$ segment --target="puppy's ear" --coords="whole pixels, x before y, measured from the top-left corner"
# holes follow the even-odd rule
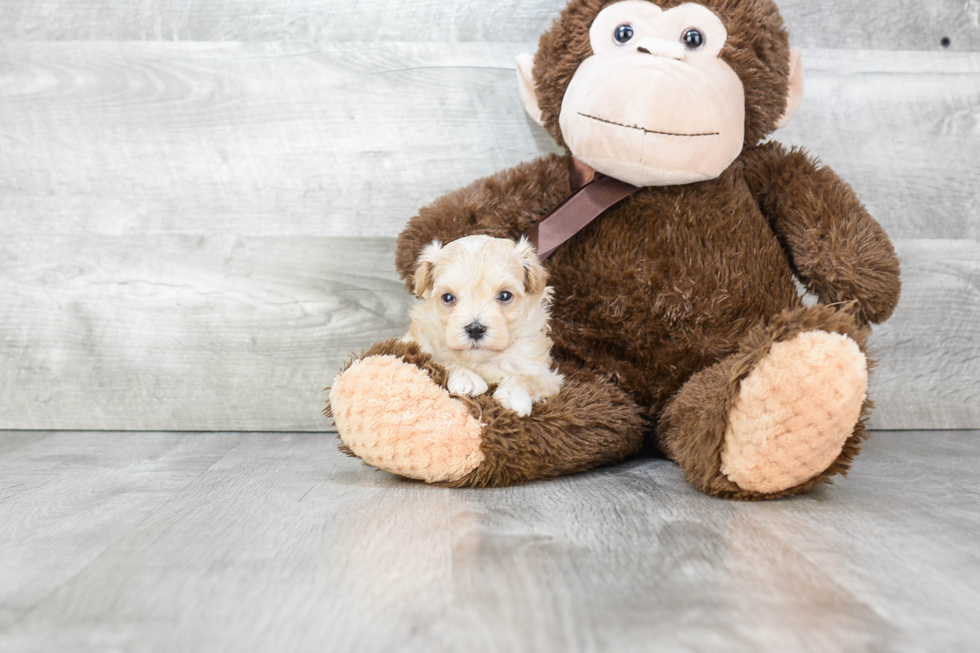
[[[434,267],[441,253],[442,245],[438,240],[435,240],[425,247],[418,258],[415,271],[413,277],[413,284],[416,297],[422,299],[424,294],[431,289],[433,282],[433,273]]]
[[[526,237],[522,237],[518,243],[516,248],[524,270],[524,283],[526,292],[533,295],[539,294],[545,290],[547,283],[548,272],[541,262],[533,246]]]

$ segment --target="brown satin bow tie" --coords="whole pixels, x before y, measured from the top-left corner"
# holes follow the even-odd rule
[[[572,237],[613,205],[636,192],[640,188],[599,173],[586,164],[570,156],[569,161],[569,176],[572,193],[547,217],[528,231],[527,236],[535,247],[541,260],[545,260],[552,255],[557,248]]]

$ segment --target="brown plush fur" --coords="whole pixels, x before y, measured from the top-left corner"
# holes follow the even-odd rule
[[[865,400],[859,423],[848,439],[840,456],[827,470],[799,486],[778,493],[763,495],[742,490],[720,472],[723,437],[728,421],[728,414],[739,391],[739,384],[768,352],[774,343],[788,340],[801,333],[817,329],[849,336],[866,354],[869,331],[858,326],[856,319],[827,305],[782,312],[768,323],[758,325],[745,336],[737,351],[714,365],[695,374],[672,399],[663,412],[657,430],[660,447],[669,457],[681,464],[691,484],[711,495],[742,499],[775,498],[807,491],[838,473],[845,474],[865,437],[865,421],[872,402]]]
[[[531,416],[520,419],[515,413],[506,410],[488,394],[460,399],[466,402],[472,414],[485,424],[493,426],[484,430],[482,447],[486,462],[467,476],[447,485],[453,487],[482,487],[511,485],[535,479],[552,477],[585,471],[601,465],[618,462],[640,450],[643,444],[645,424],[639,408],[629,396],[601,374],[587,371],[577,366],[566,364],[558,367],[566,377],[558,396],[536,406]]]
[[[560,394],[524,421],[502,410],[490,397],[461,398],[484,425],[484,464],[452,485],[502,485],[573,472],[620,460],[639,449],[642,431],[656,431],[662,449],[681,466],[694,486],[712,495],[739,498],[771,498],[804,492],[847,468],[859,449],[869,402],[839,457],[825,472],[794,488],[768,495],[740,490],[719,471],[727,415],[740,383],[773,344],[806,330],[822,329],[848,335],[865,350],[866,324],[888,318],[899,296],[898,263],[889,240],[843,181],[798,150],[789,151],[777,144],[755,145],[771,131],[785,109],[789,56],[787,35],[771,0],[707,0],[703,3],[722,17],[730,37],[721,55],[742,78],[746,93],[745,150],[719,179],[683,186],[645,188],[615,206],[561,247],[547,263],[556,295],[552,313],[554,355],[569,378]],[[445,242],[470,234],[517,238],[552,211],[569,192],[568,158],[551,155],[478,181],[434,202],[413,219],[397,241],[397,266],[407,281],[420,250],[435,238]],[[607,0],[574,0],[543,38],[534,64],[545,127],[561,143],[557,120],[562,94],[578,64],[589,55],[588,26]],[[394,354],[423,366],[441,386],[446,372],[406,345],[391,342],[376,346],[372,352]],[[829,306],[804,310],[793,283],[794,272]],[[667,9],[682,0],[668,0],[658,3]]]
[[[866,323],[880,323],[888,318],[897,304],[900,291],[898,261],[890,241],[882,228],[870,217],[849,186],[828,168],[819,166],[799,149],[788,150],[778,143],[771,142],[747,152],[743,157],[746,180],[792,261],[794,270],[807,286],[826,305],[856,300],[857,316]]]
[[[511,485],[538,478],[547,478],[584,471],[602,464],[617,462],[639,451],[643,443],[644,421],[637,406],[628,395],[600,375],[566,364],[559,369],[566,377],[559,396],[538,405],[530,417],[522,418],[504,408],[489,393],[475,397],[458,397],[478,420],[494,426],[485,430],[482,448],[487,462],[458,481],[437,484],[453,487],[482,487]],[[394,355],[425,370],[436,384],[446,387],[449,374],[416,344],[392,339],[374,346],[345,365],[343,372],[358,358],[384,354]],[[354,455],[344,444],[340,450],[349,455]],[[329,406],[323,412],[328,417],[332,417]]]

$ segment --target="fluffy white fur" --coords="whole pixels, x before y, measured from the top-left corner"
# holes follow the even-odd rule
[[[558,393],[563,376],[551,369],[549,326],[549,309],[553,290],[546,285],[547,274],[531,244],[524,237],[518,242],[485,236],[469,236],[443,246],[437,241],[426,247],[419,258],[414,277],[415,292],[420,301],[410,312],[412,325],[404,340],[415,341],[450,373],[448,388],[453,394],[482,395],[492,383],[498,385],[493,396],[505,407],[525,417],[531,413],[533,404]],[[466,329],[474,324],[486,329],[477,338]]]

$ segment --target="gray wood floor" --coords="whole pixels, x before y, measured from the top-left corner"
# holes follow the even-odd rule
[[[663,460],[639,460],[573,477],[501,490],[447,490],[401,480],[338,454],[333,436],[318,434],[206,433],[0,432],[0,651],[18,651],[604,651],[659,650],[798,651],[979,651],[980,542],[980,432],[876,432],[849,477],[805,497],[773,503],[736,503],[706,498],[686,485],[676,467]]]

